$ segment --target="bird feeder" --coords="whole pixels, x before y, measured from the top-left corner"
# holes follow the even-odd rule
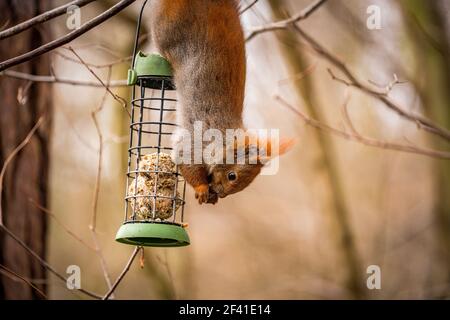
[[[116,241],[127,244],[138,246],[171,247],[185,246],[190,244],[190,239],[185,229],[184,216],[185,192],[186,184],[171,156],[171,136],[175,128],[176,99],[171,67],[168,61],[158,54],[147,54],[137,51],[142,14],[147,1],[145,1],[141,9],[137,27],[133,55],[132,66],[128,73],[128,85],[132,87],[130,135],[128,154],[127,184],[125,200],[125,214],[123,223],[116,234]]]

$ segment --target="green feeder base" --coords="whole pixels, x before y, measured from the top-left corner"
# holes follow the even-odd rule
[[[190,244],[190,240],[188,235],[184,228],[176,224],[149,222],[130,222],[122,225],[118,231],[116,237],[116,241],[126,244],[138,246],[167,247],[173,247],[186,246]]]

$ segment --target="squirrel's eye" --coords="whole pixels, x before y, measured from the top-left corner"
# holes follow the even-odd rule
[[[233,181],[236,180],[237,176],[235,172],[229,172],[228,175],[228,179],[229,181]]]

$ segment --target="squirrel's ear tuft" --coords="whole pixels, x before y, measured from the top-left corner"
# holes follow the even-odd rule
[[[296,142],[296,138],[282,138],[280,139],[278,155],[282,155],[289,151],[295,144]]]
[[[259,139],[258,144],[259,153],[258,158],[261,163],[265,163],[276,157],[284,154],[292,148],[296,142],[296,138],[280,138],[278,145],[278,150],[274,150],[275,145],[274,147],[270,140]],[[265,150],[262,152],[260,151]]]

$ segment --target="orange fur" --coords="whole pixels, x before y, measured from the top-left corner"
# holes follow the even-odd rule
[[[152,0],[150,3],[152,40],[162,55],[168,59],[174,70],[174,79],[180,101],[177,121],[180,127],[193,133],[195,121],[204,122],[204,129],[217,129],[224,133],[228,129],[244,129],[242,116],[246,71],[245,42],[244,35],[240,22],[237,1],[233,0]],[[260,172],[262,164],[230,164],[218,165],[196,164],[182,164],[180,170],[186,181],[194,187],[199,203],[216,203],[218,198],[241,191],[249,185]],[[230,173],[235,174],[236,179],[230,179]],[[176,150],[178,141],[173,145]],[[284,147],[279,153],[283,153]]]

